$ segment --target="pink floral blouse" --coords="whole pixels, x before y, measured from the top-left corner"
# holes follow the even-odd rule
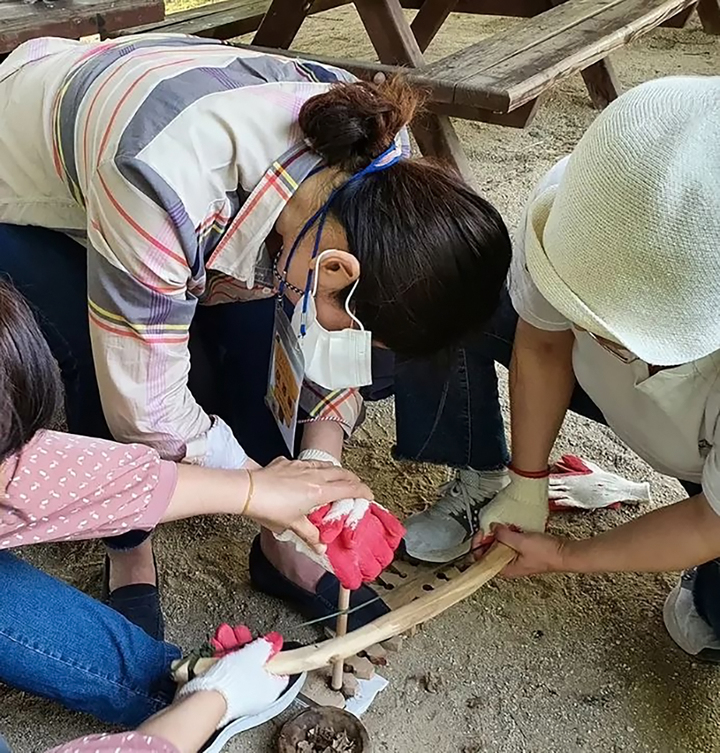
[[[178,749],[173,745],[159,737],[147,736],[137,732],[110,735],[104,734],[85,737],[65,744],[53,749],[46,753],[179,753]]]
[[[177,469],[174,463],[161,460],[156,451],[141,445],[123,444],[51,431],[41,432],[16,455],[6,461],[0,470],[0,550],[43,542],[85,539],[117,535],[133,529],[149,530],[156,527],[169,504],[176,485]]]

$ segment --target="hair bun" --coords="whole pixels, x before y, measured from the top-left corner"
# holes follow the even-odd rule
[[[322,156],[327,164],[351,173],[363,168],[389,147],[398,132],[411,121],[419,105],[419,95],[401,77],[396,77],[378,86],[367,82],[341,83],[333,86],[329,91],[311,98],[303,105],[299,118],[299,124],[311,147]]]

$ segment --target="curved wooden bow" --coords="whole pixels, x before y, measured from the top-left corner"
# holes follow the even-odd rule
[[[487,554],[457,577],[412,602],[386,614],[362,627],[343,636],[280,653],[268,662],[267,669],[275,674],[290,675],[317,669],[358,653],[377,643],[384,641],[432,618],[471,595],[495,576],[515,558],[515,552],[503,544],[495,543]],[[177,683],[188,682],[188,663],[182,659],[172,665],[173,676]],[[194,673],[198,675],[203,673],[217,660],[212,658],[200,658],[195,665]]]

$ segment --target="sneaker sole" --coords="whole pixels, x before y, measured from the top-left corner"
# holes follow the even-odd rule
[[[422,553],[409,549],[405,543],[405,551],[409,557],[420,562],[435,564],[447,564],[469,553],[472,547],[472,540],[468,540],[450,549],[422,552]]]

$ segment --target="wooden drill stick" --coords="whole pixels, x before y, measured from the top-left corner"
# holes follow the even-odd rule
[[[329,664],[334,664],[337,659],[351,656],[391,637],[405,632],[411,628],[428,620],[471,595],[496,575],[515,558],[515,552],[503,544],[495,543],[486,555],[460,575],[429,593],[343,636],[278,654],[267,665],[268,670],[277,674],[293,674],[320,668]],[[173,663],[172,673],[176,682],[183,683],[188,681],[188,661],[181,659]],[[212,658],[200,658],[194,666],[194,674],[199,675],[206,671],[217,660]]]
[[[339,637],[346,635],[347,631],[348,619],[347,611],[350,605],[350,601],[351,591],[340,585],[338,600],[338,608],[341,613],[338,615],[336,623],[336,636]],[[331,686],[333,690],[340,690],[342,687],[343,671],[345,657],[339,657],[333,664]]]

